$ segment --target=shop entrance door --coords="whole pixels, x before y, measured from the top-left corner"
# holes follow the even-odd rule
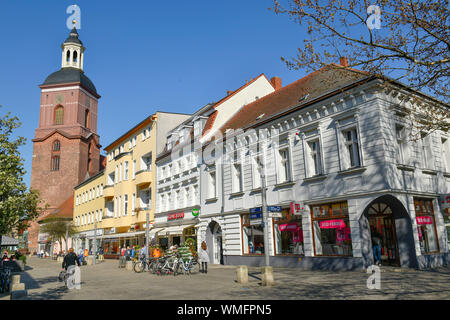
[[[397,243],[395,225],[395,221],[390,207],[384,203],[374,203],[369,209],[369,221],[371,232],[375,230],[380,234],[382,239],[381,252],[382,265],[400,266],[398,254],[398,247]]]

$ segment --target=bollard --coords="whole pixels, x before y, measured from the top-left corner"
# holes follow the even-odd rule
[[[126,267],[125,267],[127,271],[133,271],[133,261],[126,261]]]
[[[93,265],[93,257],[89,256],[88,258],[87,256],[87,265]]]
[[[64,258],[65,257],[57,257],[57,262],[63,262]]]
[[[11,285],[17,284],[20,283],[20,274],[13,274],[11,277]]]
[[[248,267],[245,265],[240,265],[242,266],[238,266],[236,270],[237,274],[237,282],[243,284],[247,284],[248,282]]]
[[[22,298],[26,298],[27,296],[27,290],[19,290],[15,291],[12,291],[10,295],[10,299],[13,300],[21,299]]]
[[[23,283],[14,283],[16,284],[11,284],[10,291],[10,292],[19,291],[25,290],[25,284]]]
[[[262,286],[270,286],[274,285],[273,268],[269,266],[267,266],[261,268],[262,278]]]

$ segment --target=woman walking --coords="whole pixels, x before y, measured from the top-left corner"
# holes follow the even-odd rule
[[[201,244],[201,248],[198,255],[199,258],[199,262],[201,262],[201,268],[200,272],[207,274],[207,265],[210,261],[209,258],[209,254],[206,243],[204,240]]]

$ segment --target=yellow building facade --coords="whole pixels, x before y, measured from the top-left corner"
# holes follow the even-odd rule
[[[94,234],[96,229],[97,250],[107,258],[113,258],[118,256],[121,248],[134,245],[143,246],[145,242],[145,236],[147,213],[149,214],[150,228],[154,220],[156,186],[156,168],[155,164],[156,154],[164,148],[165,133],[176,125],[186,119],[189,115],[157,112],[153,115],[148,117],[103,149],[107,152],[105,169],[100,173],[86,180],[75,188],[74,223],[78,230],[76,250],[88,248],[93,253],[93,246]],[[99,193],[97,198],[97,185]],[[95,198],[91,197],[95,192]]]

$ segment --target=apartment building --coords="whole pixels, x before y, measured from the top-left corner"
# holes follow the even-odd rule
[[[449,134],[444,132],[423,133],[423,139],[414,142],[409,139],[411,127],[407,124],[404,111],[412,103],[441,103],[425,95],[396,82],[390,83],[369,74],[348,68],[343,58],[340,65],[329,65],[244,107],[220,129],[224,136],[222,141],[214,141],[216,153],[223,149],[225,156],[203,164],[199,170],[202,187],[197,236],[208,243],[212,263],[264,266],[264,245],[269,247],[270,265],[311,269],[346,270],[366,267],[373,264],[371,234],[377,232],[382,236],[382,264],[402,267],[425,268],[449,264],[448,243],[443,214],[438,200],[439,196],[450,192],[449,158]],[[269,220],[266,226],[262,220],[262,183],[266,185]],[[264,227],[269,231],[269,242],[264,244]]]
[[[156,242],[164,248],[174,244],[183,244],[188,238],[197,242],[197,222],[202,213],[200,207],[200,195],[204,186],[200,178],[199,168],[203,160],[200,156],[202,152],[202,143],[215,138],[221,126],[246,105],[274,91],[276,86],[280,83],[280,79],[275,77],[270,81],[262,74],[234,91],[229,91],[225,97],[215,103],[208,104],[194,113],[191,117],[169,132],[166,137],[166,146],[163,152],[158,155],[156,163],[158,176],[157,181],[157,203],[154,228],[150,236],[154,238]]]
[[[131,245],[138,245],[142,246],[145,242],[146,217],[149,213],[151,224],[154,219],[156,174],[155,169],[155,155],[163,150],[165,137],[168,131],[191,115],[159,112],[159,111],[145,119],[103,149],[107,152],[105,169],[100,173],[86,180],[75,188],[75,199],[74,222],[80,231],[79,237],[82,248],[93,249],[93,241],[95,229],[97,229],[97,248],[108,258],[118,257],[120,247]]]

